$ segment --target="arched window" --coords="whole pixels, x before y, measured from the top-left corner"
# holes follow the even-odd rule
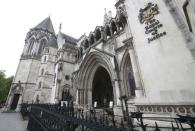
[[[100,29],[97,29],[95,33],[96,40],[97,42],[100,38],[101,40],[101,33]]]
[[[127,67],[127,71],[128,75],[127,73],[128,76],[127,76],[129,84],[128,82],[129,85],[130,91],[131,96],[135,96],[135,91],[136,85],[135,84],[134,75],[132,69],[132,67],[130,66]]]
[[[45,40],[47,39],[42,39],[39,46],[38,53],[39,54],[41,54],[45,46],[47,41]]]
[[[84,43],[84,49],[86,50],[89,46],[89,41],[86,39]]]
[[[130,57],[129,53],[128,55],[127,53],[123,59],[124,60],[123,63],[124,61],[122,68],[123,72],[122,70],[123,74],[123,79],[125,90],[125,92],[129,92],[130,93],[126,94],[132,97],[136,96],[135,95],[135,91],[136,87],[135,82],[134,75],[131,62]]]
[[[94,44],[95,41],[94,36],[95,35],[91,35],[90,38],[90,45]]]
[[[29,42],[28,51],[26,52],[30,54],[33,48],[35,40],[34,38],[31,38]]]
[[[119,29],[122,30],[125,26],[126,22],[127,24],[126,17],[122,14],[120,14],[119,17],[118,26],[119,24]]]
[[[111,25],[112,33],[115,34],[116,34],[117,30],[117,27],[115,22],[113,21],[112,20]]]
[[[80,53],[79,58],[82,57],[83,53],[83,48],[81,47],[79,51]]]
[[[41,75],[44,75],[44,69],[41,69]]]
[[[111,37],[111,32],[109,26],[106,26],[105,28],[105,32],[108,39],[109,38]]]
[[[42,82],[39,82],[38,87],[40,90],[42,86]]]
[[[71,88],[71,86],[67,84],[65,85],[64,86],[61,92],[61,97],[62,95],[61,100],[65,101],[69,101],[72,100],[72,96],[69,89]]]
[[[65,78],[67,81],[70,80],[70,75],[65,75]]]
[[[43,62],[46,63],[47,61],[47,56],[44,56]]]

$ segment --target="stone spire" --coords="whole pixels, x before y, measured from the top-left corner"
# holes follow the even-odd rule
[[[109,19],[106,8],[104,9],[105,11],[103,24],[104,26],[108,21]]]
[[[59,28],[59,32],[61,32],[62,27],[62,23],[60,23]]]
[[[107,24],[110,20],[112,17],[112,11],[110,11],[107,13],[106,7],[105,9],[104,20],[103,25]]]

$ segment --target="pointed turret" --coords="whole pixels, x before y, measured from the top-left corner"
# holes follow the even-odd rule
[[[52,22],[50,17],[48,17],[45,19],[34,28],[38,28],[41,29],[46,30],[54,34],[55,34],[55,33]]]
[[[104,11],[105,10],[104,18],[103,25],[106,25],[108,21],[109,17],[108,19],[108,15],[105,7]]]
[[[105,9],[104,20],[103,25],[105,26],[108,22],[109,24],[109,22],[112,18],[112,11],[110,11],[107,13],[106,7]]]
[[[79,39],[76,39],[68,35],[61,32],[62,26],[62,25],[60,22],[59,31],[57,37],[58,45],[58,49],[63,48],[61,47],[65,44],[70,44],[74,46],[77,44],[78,40]]]

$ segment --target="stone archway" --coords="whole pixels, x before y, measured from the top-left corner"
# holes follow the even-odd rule
[[[20,94],[14,94],[13,97],[12,104],[11,102],[10,108],[11,110],[15,110],[17,108],[20,96]]]
[[[19,109],[21,102],[22,104],[23,98],[22,99],[23,95],[23,88],[25,87],[22,87],[21,81],[17,81],[19,82],[17,83],[12,84],[11,90],[8,96],[6,103],[7,107],[6,108],[10,110],[15,110]]]
[[[128,50],[124,53],[124,56],[123,56],[120,68],[121,72],[122,83],[122,87],[123,95],[125,95],[129,97],[130,98],[136,97],[135,96],[135,92],[136,86],[134,76],[132,65],[130,57]]]
[[[106,55],[99,52],[94,51],[94,52],[89,53],[85,59],[83,61],[80,67],[80,68],[77,81],[78,96],[78,104],[82,106],[92,106],[93,102],[92,98],[93,82],[96,72],[100,67],[104,68],[106,70],[107,74],[109,74],[112,87],[113,87],[113,92],[112,90],[113,96],[113,103],[116,103],[117,95],[116,97],[115,81],[114,81],[116,78],[117,77],[115,72],[111,61],[112,59],[112,57]]]
[[[98,67],[96,71],[93,79],[92,90],[92,100],[93,106],[95,102],[97,104],[97,108],[108,107],[109,107],[109,103],[112,102],[113,102],[113,87],[112,85],[110,76],[106,69],[100,66],[101,67]]]

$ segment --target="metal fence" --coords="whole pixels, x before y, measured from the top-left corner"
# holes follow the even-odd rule
[[[26,104],[22,104],[21,109],[21,114],[29,117],[28,127],[28,131],[195,131],[194,125],[195,121],[195,118],[190,116],[185,116],[177,115],[179,116],[174,118],[168,117],[144,117],[143,113],[139,112],[130,112],[130,116],[123,118],[122,116],[118,116],[114,115],[113,109],[105,109],[99,110],[93,109],[85,110],[73,107],[73,103],[69,103],[62,106],[57,104],[32,104],[30,105]]]

